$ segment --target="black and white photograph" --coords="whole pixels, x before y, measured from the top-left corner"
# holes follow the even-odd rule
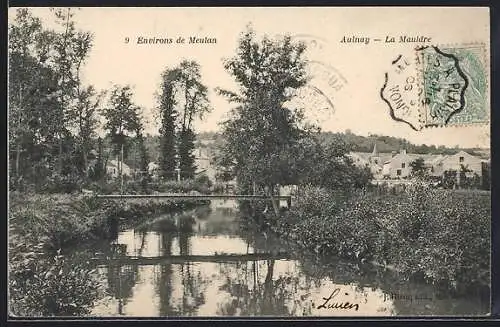
[[[9,7],[8,14],[8,313],[10,318],[72,318],[299,317],[473,317],[490,315],[491,290],[490,11],[488,7],[392,7]]]

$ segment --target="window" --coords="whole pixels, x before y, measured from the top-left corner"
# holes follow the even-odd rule
[[[396,173],[397,173],[397,176],[401,176],[402,171],[400,170],[402,169],[398,169]]]
[[[406,164],[407,163],[402,163],[401,166],[401,168],[405,168]]]
[[[459,161],[460,163],[464,162],[464,158],[462,155],[460,158],[459,156]]]

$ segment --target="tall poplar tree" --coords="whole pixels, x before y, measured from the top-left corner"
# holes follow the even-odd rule
[[[180,130],[178,134],[178,150],[180,163],[180,167],[183,177],[188,178],[193,178],[196,170],[195,163],[195,157],[193,153],[194,149],[194,144],[196,137],[194,131],[193,122],[196,117],[202,118],[205,114],[211,110],[207,96],[208,89],[201,81],[200,65],[194,61],[183,60],[179,66],[179,81],[178,86],[183,97],[182,106],[180,106],[180,111],[182,119],[180,122]]]
[[[160,92],[157,97],[159,105],[158,106],[161,122],[160,131],[160,144],[159,167],[160,176],[164,179],[174,179],[176,166],[176,126],[177,112],[175,108],[176,103],[175,98],[176,89],[175,85],[177,82],[179,75],[179,71],[176,69],[165,69],[161,76],[162,78],[160,88]]]

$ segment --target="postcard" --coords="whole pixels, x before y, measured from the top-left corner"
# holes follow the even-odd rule
[[[490,15],[488,7],[103,7],[11,8],[8,13],[9,238],[8,305],[10,318],[85,317],[319,317],[484,316],[490,314],[490,224],[491,220],[490,143]]]

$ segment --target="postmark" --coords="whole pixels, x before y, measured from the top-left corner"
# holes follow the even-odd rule
[[[307,85],[296,91],[296,96],[292,102],[299,103],[302,108],[304,108],[306,115],[317,122],[322,122],[331,118],[335,111],[334,100],[337,92],[341,92],[347,83],[346,78],[333,66],[325,61],[325,58],[333,58],[328,51],[328,43],[324,38],[306,34],[298,34],[291,37],[295,40],[305,43],[306,47],[307,64],[306,68],[309,78]]]
[[[418,47],[407,53],[398,55],[391,63],[391,67],[385,75],[385,81],[381,91],[381,98],[388,104],[392,118],[406,123],[416,130],[436,126],[447,126],[489,123],[488,78],[483,44],[464,46],[426,46]]]

